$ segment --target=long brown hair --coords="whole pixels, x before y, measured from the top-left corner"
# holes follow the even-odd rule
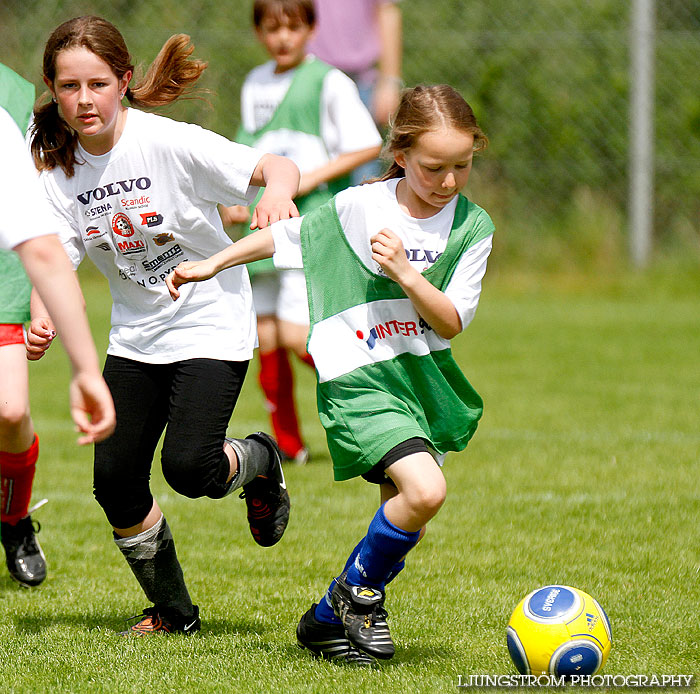
[[[419,136],[438,127],[448,126],[474,136],[474,151],[483,150],[488,144],[488,139],[477,123],[473,110],[460,94],[449,85],[437,85],[431,86],[420,85],[403,91],[396,113],[391,121],[389,133],[383,153],[383,158],[393,160],[386,172],[376,180],[386,180],[405,176],[404,169],[392,159],[395,152],[408,151],[415,143]]]
[[[167,40],[141,80],[132,88],[128,86],[125,95],[130,104],[139,107],[153,107],[165,105],[174,101],[188,91],[199,78],[208,64],[198,59],[188,59],[194,51],[189,35],[177,34]],[[71,48],[83,47],[93,52],[108,64],[118,79],[134,69],[134,64],[121,33],[108,20],[95,16],[82,16],[65,22],[55,29],[46,43],[43,60],[43,77],[53,84],[56,73],[56,60],[60,51]],[[48,170],[60,167],[68,177],[73,176],[76,162],[77,133],[60,117],[57,103],[51,101],[35,108],[31,137],[31,150],[37,169]]]

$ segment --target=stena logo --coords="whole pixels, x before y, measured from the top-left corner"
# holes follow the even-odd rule
[[[133,178],[110,183],[105,186],[86,191],[77,195],[77,199],[84,205],[88,205],[93,201],[100,201],[107,197],[121,195],[132,192],[134,189],[141,190],[146,190],[152,186],[151,178],[145,177]]]
[[[554,603],[557,597],[561,591],[558,589],[552,589],[548,594],[546,598],[542,607],[542,611],[547,612],[551,611]]]

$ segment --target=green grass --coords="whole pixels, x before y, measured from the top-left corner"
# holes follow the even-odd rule
[[[203,632],[191,638],[125,640],[115,636],[126,618],[148,605],[110,538],[109,528],[91,493],[91,450],[76,447],[66,411],[67,360],[59,348],[32,367],[32,407],[42,445],[34,498],[49,497],[50,503],[36,515],[44,527],[40,537],[49,562],[49,578],[38,590],[22,590],[0,573],[0,692],[382,692],[455,692],[459,675],[515,673],[505,647],[505,625],[517,601],[530,590],[553,581],[574,585],[594,595],[608,611],[615,641],[605,674],[696,674],[700,660],[700,541],[700,432],[698,425],[700,302],[697,286],[666,282],[662,291],[645,278],[593,286],[531,281],[518,290],[497,274],[487,284],[474,324],[454,342],[455,355],[487,404],[483,421],[467,451],[447,457],[448,500],[389,592],[388,603],[397,656],[373,671],[357,671],[313,660],[295,646],[294,629],[299,616],[322,591],[364,530],[377,504],[376,491],[361,480],[335,484],[317,415],[311,373],[299,371],[299,404],[313,462],[286,470],[294,509],[289,529],[278,547],[262,550],[250,538],[242,500],[187,500],[168,490],[156,464],[152,484],[172,528],[191,593],[203,612]],[[229,428],[235,436],[268,426],[252,370]],[[98,344],[105,346],[109,309],[104,282],[85,272],[84,287]]]

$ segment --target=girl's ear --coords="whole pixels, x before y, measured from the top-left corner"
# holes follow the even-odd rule
[[[119,80],[119,91],[123,98],[123,94],[124,95],[133,75],[133,71],[127,70]]]
[[[394,160],[401,168],[406,169],[406,161],[404,152],[402,150],[398,150],[393,153]]]
[[[51,92],[53,97],[55,98],[55,94],[52,81],[47,78],[47,77],[43,76],[43,81],[48,88]]]

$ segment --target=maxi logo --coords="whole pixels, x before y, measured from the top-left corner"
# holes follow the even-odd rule
[[[133,225],[129,217],[125,213],[119,212],[112,219],[111,225],[113,234],[113,238],[120,253],[125,256],[141,259],[146,257],[147,249],[145,238]]]
[[[133,178],[126,180],[116,181],[79,194],[77,196],[78,201],[84,205],[88,205],[93,201],[100,201],[107,197],[121,195],[125,193],[130,193],[135,188],[142,191],[150,188],[152,183],[150,178],[144,176],[137,178]]]
[[[412,335],[417,336],[433,329],[421,318],[417,323],[414,321],[407,321],[391,320],[377,324],[369,330],[367,337],[365,337],[365,333],[361,330],[356,330],[356,337],[361,340],[365,340],[369,350],[373,349],[378,341],[395,336],[400,336],[408,337]]]

